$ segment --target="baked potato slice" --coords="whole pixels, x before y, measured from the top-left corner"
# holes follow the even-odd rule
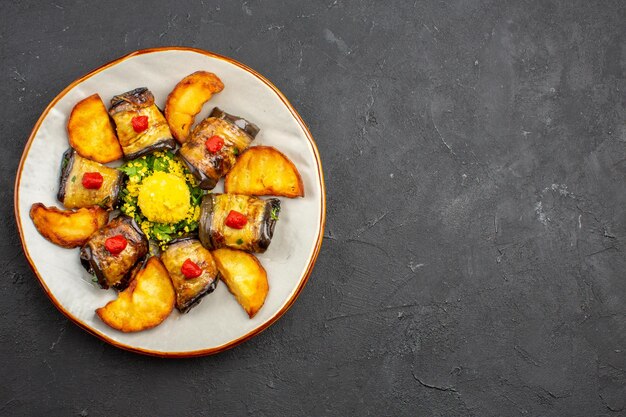
[[[291,198],[304,196],[304,189],[301,177],[291,160],[275,148],[266,146],[256,146],[247,149],[238,159],[235,165],[226,176],[224,185],[226,193],[262,196],[268,195],[275,196],[282,196]]]
[[[216,250],[212,253],[224,282],[240,304],[249,316],[249,318],[253,318],[263,305],[265,301],[269,288],[266,271],[255,256],[249,253],[238,250],[225,248]]]
[[[186,142],[197,114],[201,111],[202,107],[213,95],[222,91],[224,87],[223,83],[215,74],[204,71],[197,71],[185,77],[179,82],[168,96],[165,109],[165,117],[175,138],[181,143]]]
[[[163,322],[170,314],[174,307],[175,293],[168,272],[157,257],[152,257],[147,262],[144,268],[137,273],[133,281],[124,291],[120,292],[117,299],[110,302],[105,306],[97,309],[96,313],[104,323],[117,330],[124,332],[136,332],[152,328]]]
[[[61,210],[55,207],[47,207],[41,203],[36,203],[31,206],[30,212],[30,216],[38,232],[45,238],[53,243],[66,248],[72,248],[80,246],[87,242],[91,235],[106,224],[108,220],[108,212],[104,209],[97,206],[86,208],[82,208],[76,211],[68,210]]]
[[[107,163],[120,159],[123,155],[122,150],[109,117],[107,110],[99,95],[95,94],[77,103],[74,107],[70,115],[67,125],[69,140],[70,145],[82,156],[91,160],[101,163]]]

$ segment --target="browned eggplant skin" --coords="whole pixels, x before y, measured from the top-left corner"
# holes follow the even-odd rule
[[[81,248],[80,259],[82,264],[88,272],[95,275],[101,288],[113,287],[119,290],[126,288],[142,263],[148,251],[148,240],[132,217],[121,215],[111,220],[108,224],[92,235],[87,243]],[[112,255],[105,248],[105,240],[115,235],[122,235],[128,242],[127,246],[119,255]]]
[[[205,247],[211,250],[227,247],[257,253],[264,253],[271,243],[278,215],[280,211],[280,199],[272,198],[265,200],[249,196],[238,196],[230,194],[208,194],[202,199],[199,223],[199,239]],[[238,230],[232,229],[224,224],[224,219],[234,207],[221,199],[233,199],[234,197],[243,201],[244,209],[237,207],[249,220],[253,219],[254,223],[249,225],[248,234],[241,234]],[[233,236],[240,237],[236,242]],[[263,207],[259,213],[259,206]]]
[[[266,199],[266,206],[264,216],[260,230],[259,242],[258,243],[261,252],[265,252],[270,245],[281,208],[279,199],[275,198]]]
[[[75,152],[72,148],[68,148],[64,153],[62,157],[60,178],[59,187],[57,198],[60,202],[63,202],[65,197],[65,191],[67,182],[69,179],[69,174],[72,169],[74,161],[74,156]]]
[[[200,209],[200,213],[198,227],[198,237],[205,248],[212,250],[218,249],[214,246],[212,235],[214,231],[211,226],[213,222],[214,204],[214,200],[212,194],[208,194],[202,198]]]
[[[160,110],[154,103],[154,95],[145,87],[141,87],[122,94],[114,96],[111,100],[111,106],[109,113],[115,122],[118,134],[126,159],[135,159],[139,157],[156,151],[169,150],[174,150],[177,144],[170,131],[166,121]],[[150,117],[149,126],[156,121],[153,120],[157,116],[160,129],[154,133],[155,137],[147,145],[133,151],[135,142],[127,143],[128,132],[132,132],[128,126],[117,125],[130,123],[130,118],[121,116],[126,113],[130,113],[130,115],[139,115],[144,112],[148,112],[155,117]],[[134,139],[149,133],[134,133]]]
[[[242,118],[224,112],[218,108],[214,108],[209,117],[198,124],[193,130],[188,139],[178,151],[178,155],[190,171],[199,181],[200,189],[213,189],[220,178],[227,174],[235,163],[239,154],[249,147],[259,130],[257,126]],[[224,138],[224,146],[216,153],[209,152],[205,146],[206,140],[215,135]]]
[[[169,245],[167,249],[161,254],[161,259],[169,274],[176,293],[176,307],[181,313],[185,313],[200,302],[203,297],[214,291],[220,278],[220,275],[215,262],[210,252],[204,248],[199,240],[191,238],[179,239],[174,243]],[[181,268],[186,259],[190,259],[203,269],[203,274],[196,278],[188,279],[182,274]]]
[[[257,125],[252,123],[241,117],[230,114],[225,112],[219,108],[215,106],[209,116],[210,117],[219,118],[230,122],[246,133],[251,137],[251,140],[255,139],[256,136],[260,130],[260,129]]]
[[[181,153],[181,149],[179,149],[176,155],[189,171],[193,175],[195,176],[198,181],[198,187],[204,190],[211,190],[218,184],[219,178],[210,177],[190,163]]]
[[[110,112],[132,111],[137,107],[145,107],[154,103],[154,97],[147,87],[140,87],[115,96],[111,100],[111,107]]]
[[[70,176],[77,158],[81,158],[74,149],[70,148],[65,151],[62,158],[60,179],[59,184],[59,189],[57,194],[57,198],[61,203],[65,202],[69,181],[71,181]],[[121,171],[118,171],[118,176],[117,181],[114,182],[107,196],[108,198],[106,202],[100,201],[87,201],[84,206],[100,205],[104,208],[110,210],[117,205],[125,174]]]

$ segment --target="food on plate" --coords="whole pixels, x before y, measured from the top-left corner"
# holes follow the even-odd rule
[[[197,71],[185,77],[179,82],[168,96],[164,113],[174,137],[181,143],[185,142],[190,132],[196,116],[201,110],[203,105],[215,94],[220,92],[224,89],[224,84],[215,74],[204,71]]]
[[[256,137],[260,130],[260,128],[256,125],[239,116],[236,116],[225,112],[219,108],[215,107],[212,111],[209,117],[221,119],[226,121],[234,125],[245,132],[247,134],[253,139]],[[238,150],[243,151],[242,148]]]
[[[109,113],[115,122],[118,138],[124,154],[127,159],[133,159],[157,150],[174,149],[176,145],[166,120],[154,102],[154,96],[147,88],[143,87],[115,96],[111,100],[111,106]]]
[[[57,196],[59,201],[63,203],[67,208],[78,208],[98,205],[109,210],[115,206],[123,181],[123,172],[82,157],[77,152],[70,148],[63,154],[59,190]]]
[[[215,259],[223,281],[251,319],[264,304],[269,289],[266,271],[255,256],[249,253],[238,250],[224,248],[213,251],[213,255]]]
[[[117,330],[124,332],[136,332],[152,328],[163,322],[170,314],[173,309],[175,301],[175,293],[167,271],[157,257],[151,257],[147,262],[144,268],[138,271],[135,277],[127,288],[118,294],[118,298],[110,302],[103,307],[97,309],[96,313],[104,323]]]
[[[212,255],[197,239],[187,238],[172,243],[161,255],[162,261],[168,271],[176,293],[176,307],[181,313],[185,313],[200,302],[202,298],[214,290],[219,279],[219,273]]]
[[[162,248],[170,241],[193,233],[197,230],[200,211],[200,203],[204,192],[198,187],[197,180],[170,151],[152,153],[126,163],[119,169],[127,174],[128,180],[120,193],[120,210],[127,215],[133,217],[147,237],[157,242]]]
[[[47,207],[40,203],[36,203],[31,206],[30,212],[30,216],[36,228],[41,235],[53,243],[66,248],[71,248],[82,246],[89,238],[94,233],[100,228],[105,225],[108,219],[108,212],[104,209],[98,206],[80,209],[75,211],[69,210],[61,210],[55,207]]]
[[[227,174],[236,161],[238,155],[246,149],[254,139],[259,131],[257,126],[239,117],[228,114],[215,107],[208,118],[199,123],[193,130],[188,139],[179,150],[179,154],[189,169],[200,182],[200,187],[204,189],[213,189],[220,178]]]
[[[191,208],[190,199],[190,192],[185,180],[173,174],[162,172],[155,172],[145,179],[141,185],[138,197],[138,206],[149,221],[164,223],[173,223],[178,222],[184,219]]]
[[[79,102],[75,105],[70,115],[67,126],[69,141],[70,145],[83,157],[102,163],[107,163],[120,159],[123,155],[121,148],[112,125],[106,108],[102,100],[98,94],[94,94]]]
[[[81,263],[90,273],[94,274],[101,288],[105,289],[112,287],[121,290],[127,286],[133,274],[133,269],[148,252],[148,241],[132,217],[124,215],[119,215],[91,236],[81,249],[80,254]]]
[[[70,116],[67,126],[71,147],[63,154],[58,199],[68,210],[33,203],[30,214],[36,228],[45,238],[58,245],[69,248],[80,247],[80,262],[102,289],[114,288],[119,291],[116,299],[97,309],[96,313],[106,325],[123,332],[136,332],[155,327],[164,321],[175,308],[181,313],[187,313],[215,289],[221,279],[252,320],[265,303],[269,289],[267,272],[253,253],[264,253],[270,245],[281,208],[279,198],[262,199],[258,196],[304,197],[303,181],[293,162],[277,149],[267,146],[249,147],[260,131],[258,125],[214,107],[207,118],[192,126],[205,103],[225,87],[217,75],[204,71],[197,71],[183,78],[168,95],[164,115],[157,106],[153,95],[145,86],[114,96],[108,111],[97,93],[77,103]],[[224,193],[210,193],[222,177],[225,177]],[[118,169],[104,165],[121,158],[126,158]],[[109,221],[111,210],[116,210],[116,217]]]
[[[250,196],[231,194],[208,194],[202,199],[199,224],[199,238],[205,247],[212,250],[227,247],[252,252],[262,253],[269,247],[280,210],[280,200],[273,198],[265,200]]]
[[[224,184],[226,194],[230,193],[261,196],[269,195],[274,196],[283,196],[291,198],[304,196],[303,182],[298,171],[292,162],[283,154],[275,148],[266,146],[256,146],[248,149],[239,157],[235,165],[226,176]]]

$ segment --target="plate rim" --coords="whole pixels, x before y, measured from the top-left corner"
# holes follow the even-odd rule
[[[297,299],[308,281],[321,249],[326,221],[326,194],[324,178],[319,151],[310,131],[303,119],[281,91],[268,79],[253,69],[242,63],[229,57],[197,48],[181,46],[167,46],[136,50],[102,65],[71,82],[59,93],[55,97],[42,112],[34,126],[25,145],[16,173],[14,189],[14,214],[23,252],[31,269],[37,278],[45,293],[56,308],[72,322],[82,329],[109,344],[121,349],[146,355],[167,358],[185,358],[211,355],[219,353],[234,347],[256,336],[273,324],[288,311]],[[64,97],[72,88],[104,70],[130,58],[140,55],[167,51],[184,51],[196,53],[218,59],[234,65],[253,75],[271,89],[285,105],[301,127],[311,146],[315,157],[320,185],[320,195],[321,211],[318,237],[304,273],[297,288],[281,309],[266,321],[242,336],[216,347],[195,350],[172,352],[146,349],[119,342],[82,322],[63,307],[59,301],[53,295],[38,271],[26,247],[22,227],[22,220],[18,209],[19,190],[24,164],[36,135],[43,121],[56,103]]]

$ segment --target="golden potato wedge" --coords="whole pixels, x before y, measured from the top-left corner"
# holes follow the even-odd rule
[[[155,327],[164,321],[170,314],[174,307],[175,297],[174,289],[167,271],[158,257],[151,257],[147,262],[144,268],[137,273],[134,279],[124,291],[120,292],[117,299],[110,302],[105,306],[97,309],[96,313],[104,323],[117,330],[124,332],[136,332]]]
[[[109,115],[105,106],[98,94],[94,94],[77,103],[74,107],[70,115],[67,125],[69,140],[70,145],[82,156],[91,160],[101,163],[107,163],[120,159],[123,155],[122,150],[110,120]]]
[[[291,198],[304,196],[304,188],[300,174],[292,162],[283,154],[275,148],[266,146],[256,146],[247,149],[238,159],[235,165],[226,176],[224,185],[226,193],[242,194],[260,196],[268,195],[275,196],[282,196]]]
[[[91,235],[107,223],[108,219],[108,212],[104,209],[98,206],[83,208],[75,211],[69,210],[61,210],[55,207],[47,207],[40,203],[36,203],[31,206],[30,212],[30,216],[36,228],[41,235],[53,243],[66,248],[72,248],[80,246],[87,242]]]
[[[269,288],[266,271],[255,256],[247,252],[225,248],[213,251],[212,253],[223,281],[249,316],[252,319],[263,305],[265,301]]]
[[[197,71],[185,77],[179,82],[168,96],[165,109],[165,117],[170,127],[172,134],[181,144],[187,140],[196,115],[201,111],[202,107],[213,95],[222,91],[224,87],[223,83],[215,74],[204,71]]]

